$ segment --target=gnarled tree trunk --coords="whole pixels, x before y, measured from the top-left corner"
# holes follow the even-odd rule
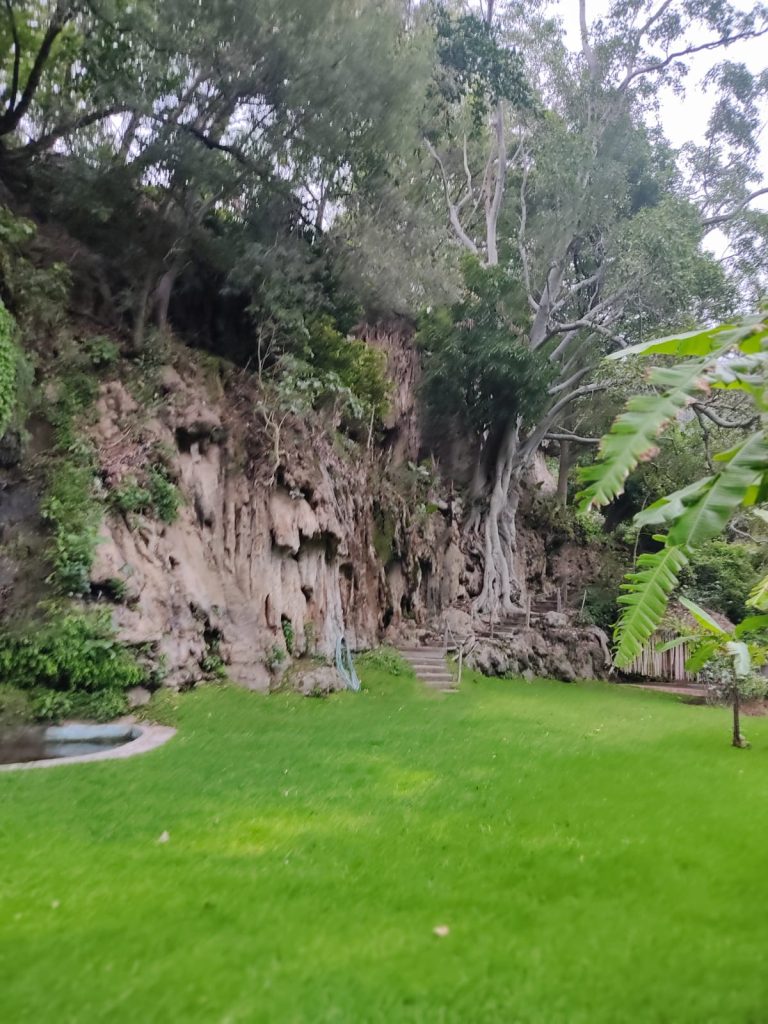
[[[490,491],[482,524],[484,547],[483,586],[472,608],[477,614],[488,615],[493,618],[502,617],[519,606],[525,583],[518,578],[515,562],[517,547],[517,515],[520,493],[520,484],[525,465],[521,443],[519,421],[514,421],[507,427],[497,454],[489,485]]]

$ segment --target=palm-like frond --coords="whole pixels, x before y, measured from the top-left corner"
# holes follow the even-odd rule
[[[748,605],[762,611],[768,611],[768,574],[752,589],[747,604]]]
[[[721,472],[714,477],[711,483],[692,504],[688,505],[670,530],[670,544],[696,546],[720,533],[736,509],[748,499],[750,489],[757,486],[768,469],[768,446],[763,432],[759,430],[731,453]]]
[[[618,668],[626,667],[641,651],[644,645],[656,630],[666,610],[671,592],[675,587],[681,570],[687,563],[687,556],[683,548],[666,544],[656,553],[642,554],[638,560],[638,571],[628,574],[626,583],[622,584],[623,593],[618,600],[623,607],[615,633],[617,648],[615,662]],[[659,540],[666,541],[662,536]]]
[[[702,386],[702,379],[710,360],[697,360],[669,368],[655,368],[650,381],[667,389],[663,394],[652,393],[635,396],[628,403],[625,411],[614,422],[609,433],[602,439],[598,461],[582,471],[582,479],[589,485],[579,496],[585,509],[606,504],[622,493],[626,478],[643,458],[655,449],[656,439],[663,429],[690,402],[692,397]]]
[[[686,504],[696,497],[712,483],[713,477],[709,476],[701,479],[689,485],[661,498],[645,508],[634,517],[634,524],[638,527],[665,525],[675,521],[683,514]]]

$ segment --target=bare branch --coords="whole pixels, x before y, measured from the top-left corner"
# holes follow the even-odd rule
[[[613,333],[601,323],[593,321],[588,318],[584,318],[567,324],[554,324],[550,330],[546,340],[548,340],[556,335],[564,332],[572,334],[580,330],[584,329],[598,333],[615,343],[618,347],[622,348],[626,347],[626,342]]]
[[[728,211],[724,213],[719,214],[703,219],[702,226],[708,230],[712,229],[733,219],[740,213],[755,199],[761,196],[768,194],[768,187],[764,187],[751,193]]]
[[[551,312],[554,316],[573,296],[584,289],[600,282],[604,273],[604,268],[602,265],[597,272],[589,277],[581,280],[568,287],[563,298],[553,306]]]
[[[559,294],[564,274],[563,263],[565,252],[562,258],[552,262],[547,273],[546,282],[539,299],[538,308],[530,331],[530,348],[535,351],[548,339],[548,327],[552,304],[556,301]]]
[[[14,54],[12,74],[10,86],[8,93],[8,101],[7,108],[10,112],[14,109],[18,93],[21,57],[21,44],[16,19],[11,0],[5,0],[5,5],[7,10],[10,26],[14,49]]]
[[[596,58],[589,39],[586,11],[586,0],[579,0],[579,14],[582,51],[587,63],[592,78],[596,80],[598,71]]]
[[[749,429],[755,426],[759,419],[757,415],[742,421],[730,421],[721,417],[713,410],[707,406],[700,403],[692,403],[692,409],[697,413],[705,416],[718,426],[727,429]]]
[[[49,148],[59,140],[83,128],[91,126],[112,116],[128,112],[128,108],[121,106],[116,106],[92,111],[70,121],[64,122],[41,137],[13,150],[13,154],[32,155],[42,152]]]
[[[486,202],[486,243],[488,264],[495,267],[498,263],[497,227],[499,214],[504,195],[506,172],[507,157],[503,105],[500,99],[497,104],[495,121],[496,143],[496,177],[493,197]]]
[[[428,138],[424,137],[424,142],[430,154],[440,170],[443,184],[445,198],[448,209],[450,222],[455,234],[461,243],[474,254],[477,255],[478,249],[463,227],[460,220],[457,205],[452,202],[450,196],[450,188],[447,173],[443,162],[439,154]]]
[[[467,180],[467,186],[468,194],[471,195],[473,190],[472,183],[472,175],[469,167],[467,147],[467,136],[464,132],[463,139],[463,159],[465,172]]]
[[[636,37],[639,42],[648,32],[653,25],[666,11],[676,0],[664,0],[657,10],[651,14],[644,24],[637,30]]]
[[[520,189],[520,221],[518,231],[518,247],[523,273],[523,278],[529,304],[535,313],[538,309],[538,304],[534,298],[531,285],[530,268],[525,245],[525,239],[527,223],[527,213],[526,190],[529,171],[528,161],[523,157],[523,166]]]
[[[602,438],[583,436],[568,432],[554,433],[551,432],[544,435],[544,440],[572,441],[578,443],[593,445],[599,445]]]
[[[548,391],[548,395],[554,395],[560,393],[575,384],[595,368],[597,364],[593,364],[579,369],[571,376],[559,384],[552,386]]]
[[[546,412],[537,427],[527,439],[522,449],[522,462],[527,461],[536,450],[555,424],[560,413],[571,403],[581,397],[588,394],[606,390],[609,385],[602,383],[586,385],[576,389],[561,399]]]
[[[728,47],[736,42],[748,39],[759,38],[768,33],[768,25],[764,28],[759,30],[748,29],[730,36],[726,36],[694,46],[689,46],[669,54],[665,58],[631,70],[625,77],[618,87],[618,92],[623,92],[634,79],[643,75],[664,70],[677,59],[701,52]]]

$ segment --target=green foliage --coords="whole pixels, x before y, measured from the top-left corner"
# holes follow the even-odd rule
[[[135,477],[129,475],[124,477],[117,486],[110,490],[108,498],[109,504],[117,511],[125,516],[147,513],[152,508],[152,497],[149,490],[139,485]]]
[[[518,284],[501,268],[483,268],[475,258],[464,260],[465,297],[450,310],[443,308],[427,314],[421,319],[418,340],[424,352],[424,372],[422,392],[429,409],[439,419],[457,417],[461,425],[479,437],[518,417],[528,426],[534,424],[545,406],[554,371],[546,357],[529,349],[524,334],[529,315]]]
[[[466,94],[470,99],[475,125],[479,127],[490,105],[504,98],[517,106],[532,106],[532,93],[524,72],[523,63],[518,53],[509,45],[496,25],[473,13],[460,14],[452,17],[447,7],[440,4],[434,11],[438,58],[441,72],[436,83],[439,92],[446,101],[454,102]]]
[[[602,545],[607,539],[604,516],[595,510],[583,510],[570,505],[564,505],[553,496],[540,496],[534,500],[529,517],[530,522],[539,534],[546,538],[547,545],[552,547],[570,542],[586,545]]]
[[[14,338],[15,332],[15,322],[0,298],[0,438],[3,436],[10,422],[16,398],[17,365],[19,356]]]
[[[116,689],[107,689],[91,692],[64,691],[40,688],[30,690],[29,695],[34,718],[43,722],[57,722],[67,718],[89,719],[99,722],[108,722],[128,712],[128,702],[125,693]]]
[[[617,600],[622,609],[616,631],[617,647],[615,657],[617,667],[625,667],[640,653],[644,645],[658,627],[665,613],[670,596],[687,561],[684,549],[664,544],[658,552],[641,554],[638,559],[638,570],[628,574],[622,588],[624,592]],[[655,538],[663,543],[664,537]]]
[[[81,463],[74,458],[54,462],[50,472],[47,494],[41,508],[43,517],[52,525],[54,533],[51,555],[53,571],[49,579],[60,593],[71,595],[85,595],[90,589],[89,575],[98,541],[98,530],[101,519],[101,506],[97,498],[95,489],[96,479],[92,465],[86,459]]]
[[[395,677],[410,674],[411,670],[409,665],[398,651],[390,647],[382,646],[366,652],[356,658],[357,665],[361,672],[376,672]]]
[[[345,336],[336,329],[329,317],[316,317],[300,332],[289,353],[283,356],[279,363],[280,376],[278,388],[283,405],[299,413],[307,409],[330,410],[349,427],[367,426],[371,420],[378,421],[386,414],[391,386],[386,375],[385,355],[362,340]]]
[[[142,515],[153,516],[166,523],[173,523],[177,517],[181,499],[178,489],[167,477],[167,472],[162,465],[151,465],[144,474],[145,484],[140,484],[134,475],[126,475],[108,494],[108,503],[117,511],[127,517],[134,515]]]
[[[96,369],[104,369],[113,366],[117,361],[120,352],[119,347],[116,342],[105,336],[94,336],[87,339],[85,343],[85,350],[90,361]]]
[[[53,528],[53,541],[50,554],[53,570],[49,579],[59,593],[80,596],[87,594],[90,588],[89,576],[98,540],[98,529],[102,514],[102,502],[96,472],[96,457],[92,444],[83,436],[83,421],[91,410],[98,391],[98,383],[81,349],[62,355],[63,364],[50,382],[51,399],[43,409],[55,430],[55,447],[48,460],[47,473],[47,491],[41,507],[42,515]]]
[[[50,329],[59,323],[65,311],[70,282],[69,272],[64,264],[56,263],[46,266],[40,265],[29,257],[29,248],[36,235],[36,228],[32,221],[17,216],[4,206],[0,205],[0,280],[4,296],[10,305],[21,328],[31,333]]]
[[[618,614],[618,609],[616,593],[614,589],[598,585],[590,585],[586,590],[583,606],[580,615],[581,621],[597,626],[610,635],[615,624]]]
[[[169,524],[176,520],[181,502],[181,498],[178,488],[168,478],[166,472],[162,466],[152,466],[149,471],[147,484],[155,515],[163,522]]]
[[[377,556],[385,567],[390,563],[395,555],[395,545],[396,523],[395,517],[392,511],[377,504],[374,508],[374,520],[373,543]]]
[[[73,693],[41,688],[34,688],[29,692],[34,719],[43,722],[58,722],[73,715]]]
[[[688,565],[681,574],[680,585],[683,592],[705,606],[720,612],[734,622],[738,622],[747,615],[747,603],[752,587],[756,584],[755,552],[745,545],[715,539],[690,552]]]
[[[292,655],[294,650],[295,636],[294,628],[292,622],[287,618],[283,616],[281,623],[281,627],[285,643],[286,649],[289,655]]]
[[[19,687],[3,681],[0,685],[0,735],[6,730],[29,721],[34,717],[34,711],[28,693]]]
[[[72,696],[72,708],[71,713],[74,717],[91,719],[100,722],[107,722],[127,713],[128,709],[128,701],[125,693],[117,689],[110,688],[90,693],[77,693]]]
[[[285,662],[287,655],[286,649],[282,646],[278,644],[274,644],[270,649],[265,659],[265,664],[270,671],[274,671]]]
[[[315,651],[317,640],[316,629],[314,623],[308,620],[304,625],[304,631],[305,653],[308,655],[312,655]]]
[[[616,631],[617,643],[616,665],[624,668],[638,653],[660,623],[670,595],[692,551],[721,533],[736,510],[768,499],[768,444],[764,435],[768,414],[768,323],[762,313],[723,327],[642,343],[622,355],[697,355],[699,359],[652,370],[650,378],[660,392],[633,399],[602,442],[599,461],[582,474],[589,485],[582,495],[584,507],[609,502],[622,492],[625,478],[642,457],[653,457],[655,436],[694,395],[714,388],[743,393],[749,400],[762,426],[728,451],[714,457],[719,467],[713,474],[660,499],[636,517],[637,524],[668,527],[668,535],[655,538],[664,546],[656,553],[640,556],[641,571],[629,575],[620,602],[624,607]],[[761,608],[759,588],[750,600]]]
[[[0,676],[10,685],[30,692],[35,717],[49,719],[78,713],[105,720],[125,710],[124,689],[146,682],[146,670],[117,639],[109,613],[105,611],[82,613],[53,609],[45,620],[0,634]]]
[[[702,390],[705,372],[713,365],[714,355],[711,359],[687,362],[675,367],[658,367],[650,374],[650,383],[658,386],[663,391],[639,395],[629,400],[625,412],[619,416],[601,442],[598,461],[582,470],[582,479],[590,485],[579,495],[585,508],[607,504],[623,491],[626,479],[641,461],[652,459],[658,453],[657,436],[691,401],[694,395]]]

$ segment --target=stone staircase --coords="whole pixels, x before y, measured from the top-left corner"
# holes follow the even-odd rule
[[[457,692],[456,678],[447,664],[445,643],[436,638],[425,642],[420,645],[402,646],[398,648],[400,654],[412,667],[417,677],[429,687],[446,692]],[[513,639],[526,624],[529,617],[533,626],[548,613],[560,610],[559,603],[555,598],[531,602],[530,613],[523,609],[515,611],[492,623],[486,620],[477,619],[471,636],[479,639]],[[451,637],[447,651],[456,653],[458,645],[469,638],[465,636]]]
[[[398,648],[400,654],[410,664],[419,680],[429,687],[444,692],[457,692],[456,681],[446,661],[446,656],[443,644],[436,641],[431,644]]]
[[[479,639],[491,639],[510,640],[516,637],[520,629],[524,628],[529,620],[531,626],[535,627],[540,624],[545,615],[551,612],[562,612],[556,599],[547,599],[531,602],[530,613],[523,609],[519,609],[507,614],[503,618],[492,621],[485,619],[476,619],[473,636]]]

